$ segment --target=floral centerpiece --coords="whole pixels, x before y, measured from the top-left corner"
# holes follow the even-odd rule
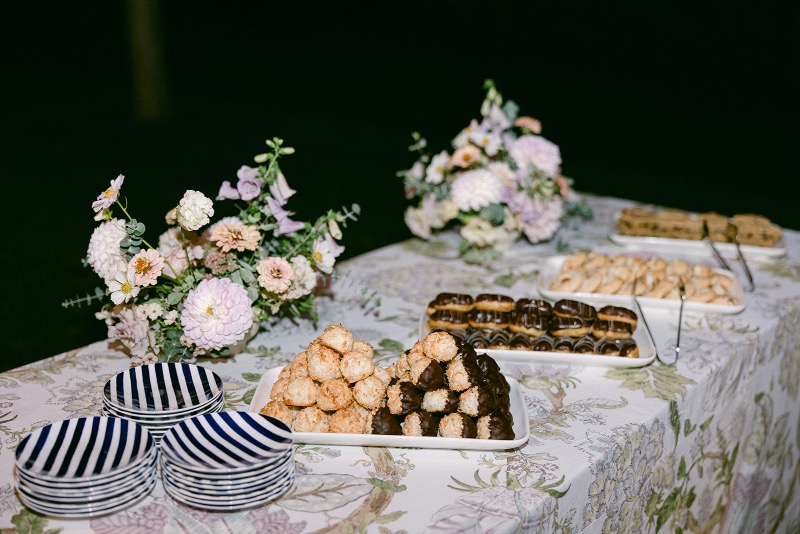
[[[404,221],[415,236],[428,240],[434,232],[450,226],[458,226],[461,238],[460,252],[467,262],[482,263],[496,258],[524,234],[532,244],[552,239],[565,216],[577,214],[587,218],[592,215],[585,203],[575,199],[571,190],[572,180],[561,174],[561,157],[559,147],[541,135],[541,123],[534,118],[518,115],[518,106],[512,101],[504,102],[491,80],[486,80],[487,95],[481,107],[482,121],[474,120],[453,139],[453,152],[444,150],[432,156],[426,152],[427,142],[416,132],[412,134],[415,142],[409,149],[420,155],[410,169],[398,173],[404,180],[406,198],[419,200],[418,205],[407,208]]]
[[[312,223],[293,220],[285,205],[295,191],[290,188],[279,166],[279,158],[295,151],[276,138],[266,142],[271,151],[255,156],[256,167],[241,166],[236,185],[223,181],[215,200],[238,200],[238,214],[210,223],[215,211],[213,201],[200,192],[189,189],[165,218],[170,227],[152,244],[144,239],[145,225],[132,217],[120,192],[125,177],[119,175],[92,205],[99,223],[91,236],[85,261],[104,282],[105,287],[96,289],[94,294],[63,303],[68,306],[95,300],[106,301],[97,317],[108,324],[108,336],[124,344],[136,363],[178,361],[199,356],[227,356],[246,342],[265,321],[282,316],[317,318],[314,298],[319,276],[332,274],[335,262],[344,249],[337,241],[342,237],[340,226],[356,219],[360,208],[354,204],[349,210],[329,211]]]

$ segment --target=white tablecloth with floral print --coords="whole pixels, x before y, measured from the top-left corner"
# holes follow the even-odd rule
[[[24,508],[14,494],[14,449],[27,433],[59,419],[100,414],[102,387],[109,377],[129,367],[127,356],[104,341],[0,374],[0,527],[21,532],[91,531],[100,533],[215,532],[457,532],[791,532],[800,531],[800,335],[800,233],[787,231],[784,238],[788,254],[775,262],[751,264],[758,289],[746,295],[746,309],[740,315],[685,314],[678,366],[657,364],[635,369],[502,363],[503,370],[521,384],[530,418],[530,442],[520,449],[493,452],[297,445],[295,485],[283,498],[260,508],[230,513],[212,513],[184,507],[167,496],[159,483],[149,497],[123,512],[83,521],[41,517]],[[246,409],[263,372],[288,362],[328,325],[340,322],[376,347],[376,358],[388,361],[417,341],[419,316],[430,299],[441,291],[505,293],[516,298],[537,296],[536,281],[543,257],[587,248],[605,252],[620,250],[607,239],[616,212],[632,202],[589,196],[595,215],[590,223],[567,223],[552,242],[535,246],[519,242],[505,258],[490,267],[470,266],[458,260],[451,242],[426,243],[412,239],[341,263],[332,296],[321,298],[319,324],[281,322],[262,331],[243,353],[229,360],[200,362],[224,378],[227,409]],[[677,311],[647,313],[660,354],[673,355],[677,328]]]

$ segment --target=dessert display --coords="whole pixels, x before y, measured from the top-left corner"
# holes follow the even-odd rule
[[[559,300],[552,304],[544,300],[516,299],[502,295],[480,295],[476,296],[442,293],[428,304],[427,328],[433,332],[445,331],[476,349],[514,350],[609,355],[638,359],[639,351],[633,336],[638,320],[637,313],[625,307],[608,305],[597,307],[587,303],[569,299]],[[446,378],[449,384],[456,384],[463,389],[479,385],[471,377],[480,373],[490,374],[487,369],[498,364],[488,356],[482,353],[476,362],[456,358],[446,371]],[[439,308],[454,300],[473,303],[471,308],[464,306],[458,311]]]
[[[740,244],[765,247],[775,247],[781,236],[781,228],[771,222],[768,218],[754,214],[739,214],[729,217],[712,212],[695,214],[673,209],[652,209],[637,207],[622,209],[616,222],[616,229],[619,235],[649,237],[657,237],[696,240],[704,239],[705,235],[703,224],[707,225],[709,237],[714,241],[721,243],[733,243],[738,232]]]
[[[592,252],[580,252],[566,256],[548,289],[556,292],[605,294],[614,295],[632,295],[635,289],[637,296],[661,299],[680,299],[680,284],[683,283],[687,301],[732,306],[743,304],[740,298],[733,293],[734,281],[732,277],[705,264],[694,264],[681,260],[667,260],[657,257],[646,258],[619,254],[613,256]]]
[[[429,333],[387,367],[376,366],[372,361],[373,349],[368,343],[357,339],[341,324],[330,326],[288,365],[281,369],[269,392],[269,399],[260,409],[260,413],[277,418],[298,432],[448,437],[499,440],[515,440],[510,399],[511,386],[494,360],[485,354],[478,355],[472,346],[453,334],[441,330]],[[462,300],[441,299],[441,306],[466,306]],[[498,300],[486,305],[499,305]],[[470,307],[476,303],[470,298]]]

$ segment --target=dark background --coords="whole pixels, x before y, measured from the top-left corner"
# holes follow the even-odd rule
[[[494,79],[501,93],[544,124],[543,135],[561,146],[564,173],[574,179],[577,190],[702,211],[762,213],[785,227],[800,229],[796,195],[800,73],[800,8],[791,1],[545,2],[409,0],[402,2],[263,3],[128,1],[3,3],[0,25],[2,67],[0,175],[3,179],[2,314],[3,352],[0,371],[105,338],[105,327],[92,316],[96,308],[62,309],[61,301],[92,290],[100,280],[81,264],[94,224],[91,202],[120,173],[127,176],[123,189],[133,216],[144,222],[153,241],[165,228],[163,216],[189,188],[214,197],[222,180],[235,180],[236,170],[265,148],[262,141],[277,135],[298,151],[281,162],[289,182],[298,192],[289,205],[303,220],[356,201],[363,207],[363,218],[344,233],[348,257],[410,236],[401,219],[406,204],[397,170],[411,166],[410,131],[421,131],[434,151],[449,148],[449,141],[479,113],[485,77]]]

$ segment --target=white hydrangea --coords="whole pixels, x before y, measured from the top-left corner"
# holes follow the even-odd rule
[[[87,261],[96,273],[105,281],[113,279],[117,271],[117,264],[124,259],[120,247],[120,241],[128,236],[124,228],[124,223],[119,219],[112,219],[101,223],[93,232],[91,236],[87,253]]]
[[[407,226],[414,235],[426,240],[431,237],[431,228],[427,221],[427,218],[423,210],[409,206],[404,213],[404,220]]]
[[[530,172],[537,168],[544,172],[547,176],[554,177],[558,174],[562,160],[561,159],[559,147],[555,144],[541,136],[535,135],[524,135],[515,140],[509,149],[509,154],[516,162],[519,168],[526,172]]]
[[[477,169],[462,173],[455,179],[451,187],[451,199],[461,211],[476,211],[486,206],[500,202],[502,191],[502,184],[500,179],[497,175],[486,169]]]
[[[210,222],[210,217],[214,215],[213,201],[200,192],[192,190],[187,190],[177,207],[177,221],[181,226],[187,230],[193,231],[197,230]]]

